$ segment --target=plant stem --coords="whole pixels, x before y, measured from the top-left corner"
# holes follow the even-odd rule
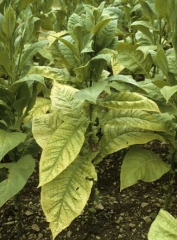
[[[22,209],[21,206],[20,197],[20,193],[19,193],[17,194],[16,195],[14,201],[15,208],[17,211],[16,215],[17,223],[17,233],[20,240],[20,237],[23,231],[21,216]]]
[[[167,210],[169,209],[169,207],[171,200],[174,188],[175,171],[175,157],[177,152],[176,149],[172,155],[171,160],[171,171],[169,173],[169,182],[166,197],[165,195],[165,200],[164,209]]]

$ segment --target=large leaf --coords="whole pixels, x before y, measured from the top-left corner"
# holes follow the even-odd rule
[[[72,163],[79,153],[84,142],[84,135],[89,122],[84,118],[76,121],[72,120],[62,123],[59,127],[52,135],[48,140],[46,145],[42,153],[41,159],[40,162],[40,183],[39,185],[41,186],[51,181],[56,177],[65,169]]]
[[[121,190],[122,190],[137,183],[138,180],[142,180],[146,182],[150,182],[154,181],[158,179],[164,174],[170,170],[170,165],[162,161],[162,159],[156,154],[149,150],[135,147],[131,149],[125,157],[121,168],[121,177],[120,175],[121,181]]]
[[[128,126],[136,128],[144,129],[154,131],[159,131],[168,132],[168,130],[164,123],[160,121],[158,117],[147,112],[138,110],[120,110],[110,109],[109,111],[105,111],[105,115],[102,114],[102,120],[100,120],[100,122],[104,122],[108,125],[112,125],[121,127]]]
[[[98,155],[95,160],[96,163],[101,162],[103,158],[109,154],[111,154],[120,150],[136,144],[144,144],[153,140],[156,139],[163,141],[165,141],[163,137],[157,134],[139,129],[127,126],[119,127],[121,126],[112,126],[108,124],[103,127],[102,128],[102,133],[103,135],[101,139],[99,147],[100,151]]]
[[[59,117],[57,113],[57,112],[48,114],[40,115],[36,116],[38,117],[33,118],[32,127],[32,129],[33,135],[36,141],[40,146],[40,147],[45,148],[47,141],[58,128],[62,122],[62,121]]]
[[[100,101],[98,102],[101,106],[109,108],[122,110],[127,109],[152,111],[155,112],[159,112],[158,105],[157,107],[156,103],[149,99],[141,95],[136,93],[126,92],[119,92],[121,93],[113,94],[109,95],[102,100],[98,100]]]
[[[85,157],[79,157],[66,169],[58,176],[52,181],[46,184],[42,188],[41,199],[42,203],[42,207],[47,219],[50,223],[50,227],[52,231],[54,239],[58,233],[59,233],[65,228],[70,225],[74,218],[80,215],[88,200],[91,190],[93,183],[91,179],[96,180],[97,178],[96,172],[91,160],[95,157],[95,153],[91,153]]]
[[[0,159],[1,161],[3,157],[11,150],[17,146],[22,142],[25,140],[26,136],[27,135],[19,132],[10,132],[2,130],[0,130],[0,142],[1,146],[0,151]]]
[[[117,51],[118,49],[118,58],[121,64],[123,65],[130,70],[137,73],[141,73],[146,75],[146,76],[150,78],[149,72],[151,68],[152,64],[152,61],[150,56],[148,54],[146,58],[144,58],[144,54],[139,50],[137,50],[137,48],[138,46],[131,45],[126,43],[119,43],[118,46]]]
[[[34,169],[35,164],[35,160],[29,155],[26,155],[17,161],[17,162],[4,164],[0,164],[0,168],[8,168],[8,178],[0,183],[0,197],[1,195],[0,202],[0,207],[8,200],[16,194],[23,188],[27,181],[27,180],[32,173]]]
[[[54,68],[47,66],[35,66],[30,69],[29,74],[38,74],[44,77],[54,80],[62,82],[73,81],[73,78],[66,69],[62,69]]]
[[[166,211],[162,209],[161,209],[157,216],[155,220],[152,224],[149,231],[148,236],[148,240],[163,240],[161,239],[168,240],[176,240],[177,238],[177,221],[171,214]]]

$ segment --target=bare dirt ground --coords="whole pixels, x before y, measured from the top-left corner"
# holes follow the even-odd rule
[[[120,192],[120,170],[123,157],[123,153],[119,152],[108,157],[98,166],[99,172],[99,179],[96,186],[99,190],[99,197],[98,201],[95,205],[95,213],[91,214],[89,210],[90,205],[86,207],[82,214],[75,220],[74,220],[70,226],[57,236],[56,240],[97,240],[115,240],[119,239],[128,240],[142,240],[147,239],[147,234],[151,224],[159,210],[163,207],[165,195],[165,187],[168,183],[168,175],[163,176],[160,180],[150,183],[139,182],[138,184]],[[30,178],[26,186],[21,193],[22,217],[23,231],[19,236],[17,235],[16,210],[11,199],[0,209],[1,218],[0,219],[0,239],[5,240],[36,240],[34,239],[48,240],[52,239],[51,233],[40,205],[40,189],[37,188],[38,182],[38,161],[36,164],[36,170]],[[168,149],[157,142],[147,146],[160,154],[165,159],[168,154]],[[176,203],[177,190],[174,191],[173,201],[170,207],[170,211],[175,218],[177,216]]]

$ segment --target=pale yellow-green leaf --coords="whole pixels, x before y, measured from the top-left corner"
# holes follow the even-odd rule
[[[17,146],[22,142],[25,140],[26,136],[27,135],[19,132],[10,132],[3,130],[0,129],[0,147],[1,145],[0,150],[0,162],[4,156],[11,150]]]
[[[111,59],[111,65],[113,73],[114,76],[118,75],[125,67],[120,63],[118,59],[116,54],[114,54]]]
[[[75,93],[79,91],[79,90],[70,86],[61,84],[55,81],[53,87],[51,91],[51,97],[52,107],[60,112],[60,118],[65,119],[65,115],[67,120],[68,117],[76,118],[80,118],[83,114],[83,109],[82,107],[84,100],[80,99],[74,99]]]
[[[104,118],[107,125],[109,125],[120,126],[118,127],[128,126],[136,128],[145,129],[143,130],[159,131],[168,132],[168,130],[164,123],[159,121],[159,118],[147,112],[139,110],[120,110],[110,109],[110,111],[104,114],[106,115],[102,117],[104,122]]]
[[[27,155],[23,157],[16,162],[12,163],[2,163],[0,164],[0,168],[7,168],[8,170],[8,178],[1,182],[0,185],[0,207],[8,200],[16,194],[23,188],[27,181],[27,180],[32,173],[34,169],[35,164],[35,160],[29,155]]]
[[[163,141],[165,139],[161,136],[152,132],[144,131],[141,129],[137,129],[132,127],[126,126],[121,126],[123,127],[117,126],[105,125],[102,129],[103,136],[101,139],[99,149],[100,147],[100,151],[98,155],[95,160],[96,163],[101,161],[103,158],[109,154],[111,154],[120,150],[136,144],[144,144],[153,140],[156,139]]]
[[[144,110],[148,111],[159,112],[159,109],[156,103],[149,99],[137,93],[127,92],[119,92],[121,93],[113,94],[109,95],[102,100],[101,100],[97,103],[101,105],[104,107],[115,109],[120,109],[118,110],[125,109]]]
[[[54,68],[47,66],[35,66],[30,69],[29,74],[38,74],[44,77],[54,80],[62,82],[71,81],[73,80],[73,78],[66,69],[62,69]]]
[[[131,148],[127,155],[125,156],[121,169],[121,176],[120,174],[121,181],[121,185],[120,190],[122,190],[137,183],[138,179],[146,182],[150,182],[154,181],[158,179],[164,174],[170,170],[170,165],[162,161],[162,159],[156,154],[149,150],[135,147]]]
[[[58,114],[57,111],[56,112],[48,114],[41,115],[34,118],[32,124],[32,129],[33,135],[36,141],[42,149],[43,148],[44,148],[47,142],[47,141],[58,128],[62,122],[62,120],[60,119]]]
[[[66,35],[67,33],[67,31],[63,30],[65,31],[61,31],[57,33],[53,31],[49,31],[49,36],[48,34],[47,38],[49,42],[49,46],[50,46],[54,43],[53,42],[57,41],[55,40],[61,37]]]
[[[176,240],[177,238],[177,219],[174,218],[171,214],[166,211],[162,209],[161,209],[156,218],[152,224],[149,231],[148,236],[148,240]]]
[[[51,181],[56,177],[65,169],[71,164],[78,155],[81,149],[85,139],[84,135],[89,122],[87,119],[83,118],[77,121],[73,120],[72,120],[62,123],[56,130],[48,140],[42,153],[41,159],[40,162],[40,183],[39,185],[41,186]]]
[[[97,176],[96,172],[91,160],[95,157],[96,153],[91,153],[85,157],[79,157],[72,163],[58,176],[50,182],[46,184],[42,187],[41,199],[42,205],[43,210],[46,216],[48,222],[50,222],[50,229],[52,230],[53,238],[54,238],[64,229],[79,215],[80,215],[87,202],[89,198],[93,182],[91,179],[96,180]]]
[[[25,118],[24,122],[28,122],[29,121],[35,117],[45,114],[49,109],[50,107],[51,101],[48,99],[40,97],[37,97],[36,100],[34,107],[30,110],[29,115]]]

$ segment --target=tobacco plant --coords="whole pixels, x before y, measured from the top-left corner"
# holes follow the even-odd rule
[[[97,7],[89,5],[84,5],[84,11],[81,16],[75,13],[68,18],[67,31],[56,33],[52,32],[48,37],[49,43],[49,51],[54,54],[55,66],[35,66],[29,70],[29,74],[39,74],[47,78],[52,79],[51,100],[50,108],[43,107],[42,110],[47,113],[39,116],[37,105],[30,111],[34,138],[41,147],[42,151],[40,162],[39,184],[41,188],[41,202],[43,210],[50,225],[54,238],[76,218],[81,213],[88,201],[92,187],[97,178],[96,164],[102,161],[107,155],[128,147],[132,145],[143,144],[155,139],[166,141],[162,133],[168,134],[169,130],[161,120],[162,116],[156,103],[145,96],[145,92],[131,76],[127,76],[120,74],[125,68],[117,58],[120,57],[119,50],[126,46],[118,44],[118,21],[122,10],[115,7],[106,7],[104,2]],[[139,166],[145,166],[147,171],[142,180],[149,181],[155,180],[170,169],[169,165],[151,153],[148,160],[144,158],[143,149],[139,158]],[[141,65],[143,69],[137,67],[138,73],[150,75],[150,64],[143,63],[152,58],[142,51],[138,51],[136,63]],[[130,185],[124,177],[121,181],[125,182],[125,186],[122,185],[122,189]],[[144,169],[139,167],[138,174],[142,176]],[[139,89],[139,93],[132,91],[135,87]],[[132,160],[134,160],[135,152],[131,152]],[[147,174],[152,170],[152,174]]]

